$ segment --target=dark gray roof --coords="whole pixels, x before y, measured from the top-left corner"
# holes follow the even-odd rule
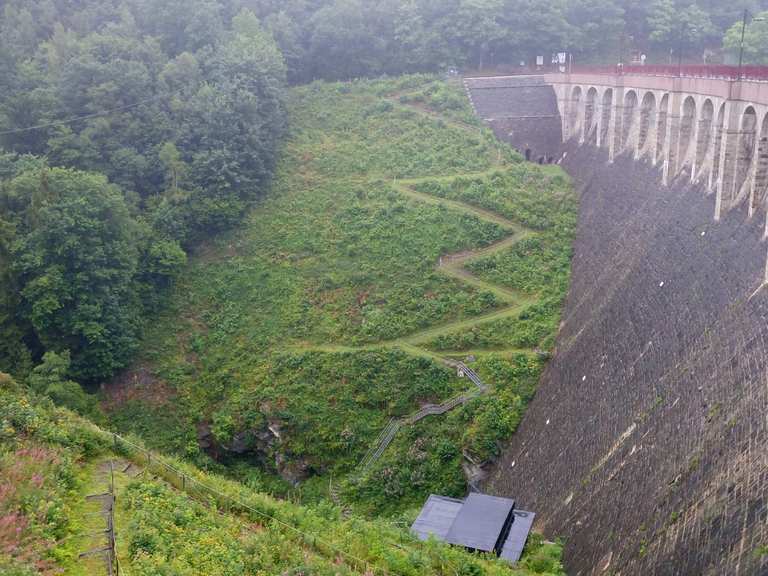
[[[471,493],[464,501],[436,495],[430,495],[411,528],[420,540],[427,540],[431,535],[439,540],[477,550],[488,552],[492,551],[510,562],[515,562],[519,560],[535,517],[534,513],[514,509],[514,500],[475,493]]]
[[[463,503],[445,539],[449,543],[487,552],[494,551],[497,543],[504,530],[514,506],[514,500],[475,493],[471,493]]]
[[[427,540],[430,535],[434,535],[438,540],[445,540],[450,529],[463,504],[462,500],[455,499],[436,495],[430,495],[416,520],[411,527],[412,530],[420,540]]]
[[[519,510],[514,510],[514,519],[508,536],[503,546],[500,557],[511,562],[517,562],[521,555],[526,541],[535,517],[535,513]]]

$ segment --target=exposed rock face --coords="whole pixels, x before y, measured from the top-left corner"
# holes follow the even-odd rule
[[[294,458],[289,459],[278,452],[275,456],[275,463],[278,473],[282,478],[293,486],[298,486],[304,480],[308,478],[311,474],[310,466],[303,460]]]
[[[662,187],[657,169],[622,156],[607,165],[605,152],[586,147],[569,149],[564,164],[581,189],[581,203],[570,290],[555,353],[521,425],[484,488],[490,492],[516,498],[520,506],[537,512],[537,524],[549,537],[566,537],[566,563],[570,574],[768,575],[768,532],[766,503],[768,474],[768,287],[761,287],[766,268],[765,213],[750,220],[736,209],[714,223],[714,197],[683,183]]]
[[[224,443],[217,440],[212,433],[210,422],[200,422],[197,427],[198,444],[208,455],[217,460],[229,455],[249,457],[271,467],[285,480],[295,486],[311,475],[311,467],[306,461],[283,453],[280,445],[282,430],[278,420],[270,420],[263,429],[254,429],[237,431],[228,442]]]
[[[465,454],[465,459],[462,464],[462,469],[468,484],[470,491],[480,491],[480,486],[486,479],[488,475],[488,470],[484,467],[482,463],[477,463],[473,461]]]

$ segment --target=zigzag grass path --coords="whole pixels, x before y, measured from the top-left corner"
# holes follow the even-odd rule
[[[511,235],[486,247],[475,250],[467,250],[442,256],[435,267],[438,272],[478,289],[492,293],[506,306],[481,315],[436,326],[405,336],[364,346],[350,346],[330,344],[303,344],[290,347],[296,349],[321,351],[330,353],[349,352],[387,348],[400,348],[412,354],[443,360],[454,353],[439,355],[424,348],[424,344],[441,335],[518,315],[524,308],[537,301],[537,296],[523,293],[484,280],[469,272],[464,266],[470,261],[505,251],[532,235],[533,231],[496,213],[469,205],[459,201],[442,199],[417,191],[412,187],[419,183],[437,180],[449,181],[468,176],[481,176],[493,173],[499,167],[495,167],[487,171],[439,178],[428,177],[395,181],[393,187],[402,194],[416,200],[434,204],[440,204],[498,225],[509,231]],[[535,353],[535,349],[515,349],[487,350],[487,352],[510,353]]]
[[[462,202],[438,197],[418,191],[414,187],[423,182],[450,182],[460,178],[484,177],[505,166],[500,162],[501,153],[491,158],[491,168],[481,172],[471,172],[448,176],[432,176],[393,180],[393,188],[401,194],[416,201],[445,206],[457,212],[468,214],[497,225],[510,233],[506,238],[482,248],[444,255],[437,261],[436,270],[442,274],[480,290],[492,293],[504,306],[485,314],[432,327],[403,337],[363,346],[350,346],[331,344],[300,344],[288,347],[294,349],[332,353],[346,353],[366,350],[389,349],[397,348],[415,356],[424,357],[453,367],[464,366],[451,359],[478,353],[494,353],[503,355],[522,354],[537,354],[536,350],[527,348],[489,349],[435,353],[424,345],[441,335],[516,316],[525,308],[538,300],[538,296],[524,293],[479,278],[466,269],[465,265],[473,260],[508,250],[516,244],[534,234],[532,230],[497,213]],[[385,450],[401,425],[413,423],[412,415],[393,422],[398,423],[388,435],[384,430],[361,463],[360,470],[363,474]],[[424,115],[469,132],[478,132],[477,127],[442,118],[433,112],[416,106],[408,106]],[[475,389],[461,396],[462,402],[453,402],[449,410],[488,390],[481,382],[479,391]]]

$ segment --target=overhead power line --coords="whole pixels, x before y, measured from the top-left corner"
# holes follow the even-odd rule
[[[114,113],[133,108],[148,103],[167,98],[173,94],[167,95],[165,94],[138,101],[134,103],[107,110],[71,118],[65,120],[53,121],[32,126],[10,130],[0,131],[0,136],[23,133],[41,129],[65,125],[81,121],[110,115]]]

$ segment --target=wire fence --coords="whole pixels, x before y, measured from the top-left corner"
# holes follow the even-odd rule
[[[345,550],[327,539],[299,528],[284,520],[244,502],[235,496],[222,492],[167,462],[151,451],[115,433],[101,431],[112,438],[114,452],[124,456],[144,469],[146,473],[158,476],[175,488],[184,492],[192,498],[206,505],[214,505],[218,509],[231,514],[250,515],[253,520],[259,519],[269,521],[278,527],[299,536],[305,545],[326,556],[343,557],[351,566],[369,575],[381,574],[395,576],[401,575],[377,564],[375,559],[367,560]]]
[[[189,497],[206,505],[212,505],[226,513],[248,515],[254,520],[258,519],[270,521],[276,526],[299,537],[305,545],[324,555],[342,557],[352,566],[370,576],[377,574],[400,576],[399,574],[377,564],[382,559],[366,559],[349,552],[327,539],[302,529],[284,520],[244,502],[238,497],[223,492],[205,483],[163,459],[153,452],[115,433],[98,429],[100,433],[111,439],[115,453],[122,455],[135,464],[142,467],[145,473],[157,475],[175,488],[186,493]],[[487,389],[475,372],[462,363],[458,362],[454,365],[476,385],[475,389],[458,395],[438,405],[428,405],[401,419],[391,419],[360,464],[366,469],[381,456],[402,426],[415,423],[429,415],[442,414],[484,393]],[[119,563],[114,529],[110,541],[117,573],[124,568]],[[110,486],[114,492],[114,480],[112,476]]]
[[[101,556],[108,576],[120,576],[120,567],[117,555],[116,541],[115,514],[116,491],[114,480],[113,462],[109,460],[109,480],[106,492],[86,496],[86,501],[96,502],[99,507],[98,515],[102,517],[105,523],[105,529],[90,533],[89,536],[100,536],[99,545],[79,554],[77,559],[81,560],[96,556]],[[87,513],[92,516],[95,513]]]

